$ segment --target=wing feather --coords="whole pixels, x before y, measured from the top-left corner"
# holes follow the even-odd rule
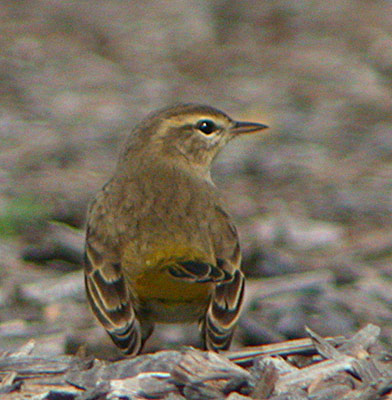
[[[88,239],[87,237],[85,255],[85,282],[87,295],[92,311],[107,331],[116,345],[126,354],[137,354],[140,350],[142,346],[142,338],[140,326],[136,316],[129,291],[126,284],[125,279],[121,270],[121,265],[117,262],[112,262],[115,258],[114,253],[109,250],[105,252],[106,256],[97,250],[97,247],[101,248],[102,244]],[[94,246],[91,242],[99,245]]]
[[[244,276],[240,269],[241,256],[237,232],[228,215],[220,206],[215,206],[216,216],[215,224],[212,224],[212,233],[215,240],[214,246],[217,262],[217,266],[231,275],[232,279],[217,284],[212,294],[210,303],[205,317],[202,323],[202,332],[204,339],[205,348],[215,351],[229,349],[235,326],[240,315],[244,291],[245,281]]]
[[[203,324],[203,334],[206,348],[214,351],[227,349],[230,345],[235,326],[238,320],[240,313],[244,290],[244,277],[241,271],[237,270],[232,281],[227,283],[218,284],[215,289]]]

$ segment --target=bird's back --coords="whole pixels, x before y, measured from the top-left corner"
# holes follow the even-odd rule
[[[174,167],[156,166],[149,165],[149,168],[139,172],[136,176],[128,176],[127,179],[131,179],[132,184],[125,186],[130,189],[127,193],[123,193],[123,198],[118,210],[118,223],[123,230],[121,237],[124,242],[124,260],[137,259],[141,267],[157,264],[162,260],[175,257],[198,258],[210,262],[214,262],[213,248],[210,227],[211,221],[214,217],[216,205],[218,201],[215,188],[212,183],[192,176]]]

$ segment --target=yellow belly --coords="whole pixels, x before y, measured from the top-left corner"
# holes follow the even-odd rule
[[[157,271],[153,269],[149,269],[135,278],[134,283],[134,288],[138,296],[141,301],[147,301],[150,299],[158,299],[169,302],[188,302],[201,301],[205,299],[209,296],[212,286],[210,283],[195,283],[189,282],[173,277],[165,268]]]
[[[167,270],[155,271],[149,270],[136,277],[133,286],[136,293],[141,308],[150,315],[151,318],[157,322],[175,323],[180,322],[189,322],[197,320],[204,314],[209,302],[210,295],[212,288],[212,283],[193,283],[182,281],[171,276]]]
[[[200,317],[206,311],[214,284],[189,282],[175,277],[169,273],[168,267],[176,263],[176,260],[202,260],[206,262],[212,262],[202,252],[189,247],[181,246],[175,243],[169,243],[165,242],[152,245],[155,251],[139,256],[141,263],[137,268],[125,268],[125,272],[133,292],[138,301],[140,308],[148,312],[156,322],[173,322],[192,321]],[[131,252],[131,245],[124,257],[124,264],[132,265],[137,256]]]

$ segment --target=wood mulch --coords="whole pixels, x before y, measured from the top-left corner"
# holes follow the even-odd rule
[[[6,400],[33,399],[74,400],[123,399],[228,399],[314,400],[341,399],[372,400],[392,398],[392,358],[379,342],[380,327],[369,324],[348,340],[341,337],[324,339],[308,329],[309,339],[301,339],[270,345],[252,347],[220,354],[202,351],[189,347],[176,351],[166,350],[112,362],[104,361],[82,354],[55,357],[33,356],[34,341],[30,341],[16,352],[3,353],[0,358],[0,398]]]

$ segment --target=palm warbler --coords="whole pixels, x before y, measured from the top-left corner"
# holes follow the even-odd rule
[[[268,127],[264,124],[235,121],[221,111],[206,105],[181,104],[152,113],[133,130],[126,142],[113,176],[98,193],[89,207],[85,250],[85,280],[88,299],[94,313],[119,348],[126,354],[138,354],[153,330],[155,322],[170,323],[199,321],[204,347],[215,351],[228,348],[240,312],[244,287],[244,276],[240,269],[241,254],[236,229],[223,207],[221,196],[211,180],[210,169],[212,161],[228,141],[241,134],[257,132]]]

